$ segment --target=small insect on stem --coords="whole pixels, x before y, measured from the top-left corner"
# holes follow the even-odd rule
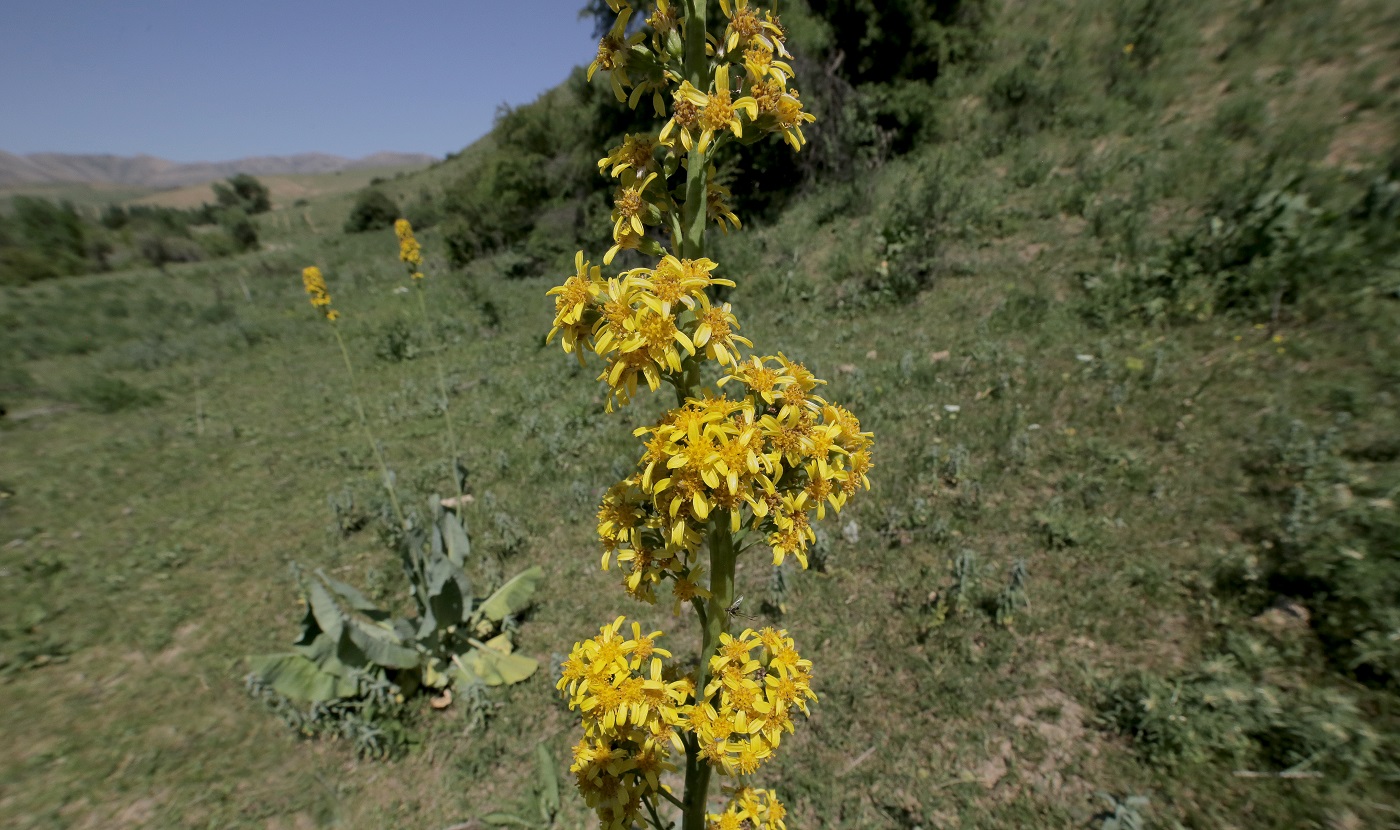
[[[756,620],[756,616],[740,613],[739,609],[744,599],[743,595],[739,595],[726,610],[726,613],[729,618],[738,617],[752,621]]]

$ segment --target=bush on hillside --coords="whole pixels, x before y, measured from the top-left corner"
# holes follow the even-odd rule
[[[1263,530],[1270,555],[1264,580],[1273,592],[1300,599],[1311,611],[1313,627],[1337,667],[1371,683],[1400,688],[1400,517],[1389,500],[1400,488],[1400,471],[1394,463],[1374,463],[1369,470],[1347,458],[1343,431],[1336,428],[1317,433],[1298,421],[1269,431],[1271,438],[1252,468],[1261,491],[1277,506],[1276,521]]]
[[[232,240],[239,251],[257,250],[259,243],[257,226],[247,212],[238,208],[233,208],[225,211],[221,216],[219,224],[221,228]]]
[[[229,178],[223,183],[216,182],[211,185],[219,207],[226,209],[239,209],[249,214],[257,214],[271,210],[270,194],[268,188],[252,175],[240,173]]]
[[[1125,316],[1167,320],[1205,319],[1223,313],[1276,318],[1282,310],[1322,297],[1321,289],[1353,288],[1383,279],[1394,268],[1385,264],[1400,243],[1400,224],[1387,220],[1400,212],[1400,186],[1383,174],[1375,177],[1364,193],[1352,197],[1350,210],[1329,209],[1300,176],[1280,180],[1269,163],[1223,185],[1204,218],[1191,232],[1174,238],[1138,264],[1085,277],[1088,316],[1105,322]]]
[[[360,192],[344,226],[345,232],[350,233],[366,232],[391,227],[400,216],[399,206],[384,192],[374,188],[370,188]]]

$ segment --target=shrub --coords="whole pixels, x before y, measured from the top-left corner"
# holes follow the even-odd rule
[[[1267,447],[1252,467],[1257,481],[1279,510],[1273,523],[1264,531],[1269,544],[1267,583],[1275,592],[1301,599],[1311,611],[1313,626],[1334,664],[1368,682],[1395,687],[1400,683],[1400,518],[1386,500],[1400,487],[1400,473],[1389,467],[1365,476],[1343,455],[1343,433],[1336,428],[1318,433],[1295,421],[1274,430]]]
[[[1385,257],[1393,253],[1400,238],[1400,227],[1388,220],[1400,207],[1400,188],[1387,176],[1378,176],[1349,212],[1328,209],[1318,204],[1300,176],[1279,180],[1271,160],[1225,185],[1207,210],[1207,215],[1190,233],[1174,238],[1138,264],[1124,268],[1116,264],[1110,272],[1087,275],[1083,283],[1088,295],[1085,308],[1090,317],[1105,321],[1126,315],[1155,319],[1204,319],[1222,313],[1277,317],[1283,307],[1292,307],[1311,297],[1383,278]],[[1136,227],[1131,223],[1118,223],[1124,228]]]
[[[400,216],[400,211],[396,203],[385,193],[377,189],[370,188],[360,192],[344,226],[345,232],[350,233],[366,232],[391,227]]]
[[[218,206],[229,210],[236,209],[252,214],[266,212],[271,209],[269,189],[253,176],[241,173],[229,178],[223,183],[215,182],[211,187],[216,197]]]
[[[127,409],[150,406],[161,402],[162,396],[156,391],[139,388],[119,378],[99,374],[75,386],[72,390],[72,396],[85,406],[95,411],[106,414],[112,413]]]
[[[241,251],[255,250],[259,247],[258,231],[257,226],[247,212],[240,208],[233,208],[223,212],[220,218],[220,225]]]
[[[1102,723],[1134,739],[1135,749],[1152,764],[1171,768],[1217,760],[1258,765],[1272,771],[1307,769],[1340,777],[1361,776],[1378,762],[1379,740],[1351,696],[1335,690],[1275,685],[1265,679],[1258,667],[1252,670],[1227,648],[1192,671],[1170,677],[1139,670],[1107,681],[1100,685],[1097,706]],[[1277,656],[1267,647],[1246,638],[1236,638],[1235,646],[1247,648],[1268,662]]]

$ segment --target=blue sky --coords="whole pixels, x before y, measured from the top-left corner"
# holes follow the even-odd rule
[[[337,0],[184,0],[175,3],[152,0],[0,0],[0,149],[16,153],[42,152],[148,154],[184,162],[315,151],[357,157],[382,150],[444,154],[460,149],[489,130],[497,105],[526,103],[566,77],[571,67],[591,61],[595,47],[590,23],[576,17],[583,0],[441,0],[433,2]]]

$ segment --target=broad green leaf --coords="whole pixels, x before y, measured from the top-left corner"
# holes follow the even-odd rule
[[[333,659],[337,645],[337,641],[333,640],[322,631],[308,643],[299,643],[295,645],[296,652],[321,665],[328,659]]]
[[[301,634],[293,644],[298,647],[310,646],[323,634],[322,630],[316,620],[313,612],[308,602],[301,624]]]
[[[336,643],[336,649],[333,658],[348,666],[358,669],[367,669],[372,663],[368,655],[351,634],[351,627],[346,626],[341,629],[340,636]]]
[[[446,674],[439,670],[438,666],[441,662],[435,659],[424,667],[423,676],[423,681],[424,685],[435,689],[439,689],[447,685],[452,675],[461,673],[450,671]]]
[[[352,696],[358,691],[354,682],[325,672],[313,661],[299,654],[260,655],[249,659],[251,669],[266,683],[279,693],[292,700],[303,702],[320,702],[340,697]]]
[[[479,676],[464,664],[459,664],[455,661],[446,669],[446,674],[451,680],[456,689],[460,693],[475,683],[482,682]]]
[[[489,686],[507,685],[522,682],[532,676],[538,667],[537,660],[521,655],[506,655],[492,649],[474,649],[461,658],[462,663],[470,673],[480,678],[481,682]]]
[[[535,745],[535,755],[539,789],[539,804],[542,818],[547,825],[552,823],[561,806],[558,780],[555,762],[546,745],[542,742]]]
[[[401,644],[393,631],[374,625],[351,620],[347,630],[351,639],[368,658],[372,663],[389,668],[406,669],[418,666],[421,659],[419,652]]]
[[[333,640],[339,640],[344,618],[342,613],[325,587],[317,581],[310,581],[308,588],[308,597],[311,610],[318,625]]]
[[[440,625],[454,625],[463,620],[466,606],[465,589],[467,588],[465,576],[459,567],[447,558],[435,558],[429,569],[429,580],[428,601],[433,615]]]
[[[503,633],[483,643],[486,647],[505,654],[511,654],[513,651],[513,644],[510,639],[508,634]]]
[[[529,605],[533,594],[544,577],[544,571],[537,565],[514,577],[481,604],[478,613],[495,622],[499,622],[509,615],[517,613]]]
[[[438,634],[438,622],[430,606],[424,615],[417,619],[417,629],[413,638],[418,642],[419,646],[431,652],[436,650],[439,641]]]
[[[316,573],[327,585],[334,592],[353,609],[375,620],[387,619],[389,615],[374,604],[353,586],[330,577],[318,569]]]
[[[462,522],[454,512],[444,512],[439,524],[442,530],[449,558],[460,567],[465,567],[471,552],[471,544]]]

